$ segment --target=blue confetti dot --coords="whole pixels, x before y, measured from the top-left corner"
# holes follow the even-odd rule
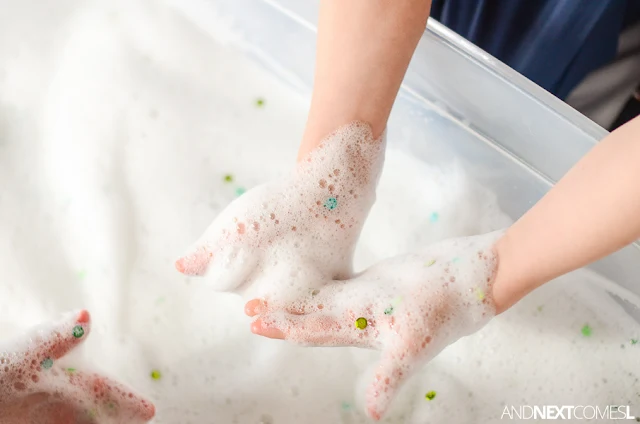
[[[433,223],[437,222],[439,219],[439,214],[437,212],[433,212],[430,216],[429,220]]]
[[[50,369],[53,365],[53,360],[50,358],[45,358],[41,363],[42,368],[46,369]]]
[[[330,197],[332,198],[327,199],[324,205],[327,209],[332,210],[336,208],[337,206],[337,199],[334,197]]]

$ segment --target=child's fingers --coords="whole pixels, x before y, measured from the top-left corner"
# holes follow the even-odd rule
[[[412,371],[416,361],[415,350],[405,343],[401,343],[394,345],[391,351],[384,352],[380,361],[376,368],[374,378],[372,383],[367,390],[366,403],[367,414],[374,420],[380,420],[388,409],[391,402],[402,385],[409,376]]]
[[[324,307],[323,300],[318,300],[314,302],[307,299],[303,299],[292,302],[280,302],[272,300],[268,301],[261,299],[251,299],[245,306],[245,314],[251,317],[268,312],[283,312],[294,315],[302,315],[321,311]]]
[[[247,316],[252,317],[257,315],[261,313],[266,310],[266,302],[260,299],[253,299],[246,303],[244,310]]]
[[[176,269],[181,273],[187,275],[204,275],[207,269],[209,264],[213,259],[213,248],[208,245],[204,244],[198,246],[190,252],[176,260],[175,265]]]
[[[92,417],[105,417],[105,419],[116,419],[120,422],[134,423],[147,422],[155,416],[155,406],[149,401],[140,396],[129,388],[113,380],[95,373],[73,372],[60,378],[66,378],[67,389],[65,393],[65,399],[76,406],[82,415]]]
[[[329,316],[315,315],[274,315],[264,315],[252,323],[252,332],[266,337],[282,339],[318,346],[335,345],[334,341],[338,336],[340,326],[334,318]]]
[[[38,360],[53,360],[58,359],[64,356],[84,341],[90,332],[91,324],[90,316],[87,310],[83,310],[76,313],[70,314],[61,321],[50,326],[44,327],[41,326],[36,329],[35,346],[29,349],[28,355],[35,355]],[[43,364],[46,367],[51,365]]]
[[[279,313],[277,314],[265,314],[253,322],[251,329],[253,333],[271,338],[282,339],[315,346],[370,346],[372,341],[373,333],[361,330],[351,323],[332,315],[321,313],[303,315],[285,314]]]

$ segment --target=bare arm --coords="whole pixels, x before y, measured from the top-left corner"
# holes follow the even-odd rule
[[[591,263],[624,247],[640,237],[640,116],[613,132],[596,146],[568,172],[552,190],[506,232],[505,236],[497,243],[496,248],[500,260],[494,286],[494,295],[498,312],[502,312],[532,290],[556,277]]]
[[[321,0],[318,32],[317,59],[312,103],[305,132],[298,156],[299,160],[316,147],[323,138],[340,126],[353,121],[358,120],[371,124],[376,139],[384,131],[392,106],[407,68],[421,35],[425,28],[432,0]]]

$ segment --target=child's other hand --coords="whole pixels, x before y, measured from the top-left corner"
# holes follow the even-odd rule
[[[449,240],[435,244],[420,252],[397,257],[379,263],[365,271],[354,279],[321,284],[307,295],[292,302],[281,303],[277,299],[253,300],[246,305],[246,314],[257,317],[252,324],[252,331],[263,336],[288,340],[296,343],[317,346],[352,346],[374,348],[383,352],[366,395],[367,414],[375,419],[380,419],[403,382],[419,367],[433,358],[449,344],[480,329],[496,314],[492,294],[492,285],[498,262],[492,247],[501,233]]]
[[[58,361],[84,341],[90,332],[90,316],[86,310],[70,315],[60,322],[40,326],[31,330],[29,334],[9,342],[0,342],[0,415],[2,424],[90,424],[145,423],[153,418],[156,409],[150,402],[135,394],[130,389],[119,383],[95,373],[87,373],[70,368],[63,367]]]

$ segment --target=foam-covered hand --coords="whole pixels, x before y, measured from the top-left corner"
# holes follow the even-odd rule
[[[33,329],[26,335],[10,342],[0,342],[0,423],[5,424],[95,424],[146,423],[154,417],[155,409],[151,403],[135,394],[130,389],[119,383],[95,373],[87,373],[60,365],[58,361],[87,338],[90,328],[90,318],[87,311],[72,314],[60,322],[41,326]]]
[[[209,275],[217,290],[230,291],[248,287],[266,274],[273,281],[276,270],[286,269],[287,279],[297,282],[351,277],[354,247],[368,213],[375,199],[375,189],[384,160],[384,136],[375,141],[368,124],[354,122],[339,129],[328,137],[298,165],[288,178],[254,188],[232,202],[213,222],[189,253],[176,262],[176,268],[185,275]]]
[[[258,315],[252,324],[252,331],[263,336],[286,339],[299,344],[322,346],[352,346],[374,348],[382,351],[381,359],[375,370],[375,376],[366,393],[366,412],[374,419],[381,419],[401,384],[418,368],[459,338],[477,331],[496,314],[491,289],[498,262],[492,247],[502,233],[498,232],[480,236],[452,239],[435,244],[417,253],[400,256],[378,263],[351,280],[323,283],[306,295],[292,302],[281,303],[278,299],[253,300],[246,305],[246,313],[252,316]]]

